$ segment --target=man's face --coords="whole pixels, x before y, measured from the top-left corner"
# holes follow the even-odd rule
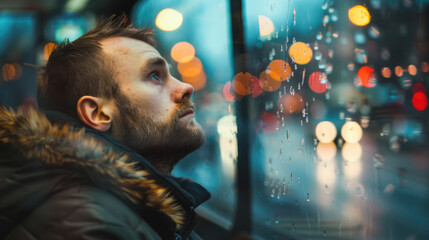
[[[200,147],[204,141],[204,134],[200,125],[196,122],[193,112],[193,105],[189,100],[193,92],[192,86],[182,82],[170,75],[167,63],[157,50],[145,42],[125,37],[116,37],[103,40],[101,43],[104,51],[108,57],[113,59],[114,77],[118,81],[122,94],[116,101],[118,111],[114,114],[112,124],[112,134],[117,138],[149,159],[162,157],[175,154],[180,158]]]

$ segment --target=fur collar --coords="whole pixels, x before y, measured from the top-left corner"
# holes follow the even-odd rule
[[[8,110],[4,107],[0,107],[0,143],[8,144],[20,150],[23,155],[27,160],[36,159],[48,165],[70,167],[84,170],[96,184],[103,188],[107,188],[121,197],[127,199],[135,204],[155,209],[171,217],[180,229],[183,225],[185,212],[168,189],[157,184],[148,171],[136,169],[136,162],[132,162],[126,154],[115,152],[100,141],[84,135],[84,128],[76,131],[71,129],[67,124],[61,127],[56,124],[51,124],[44,114],[32,109],[27,112]]]

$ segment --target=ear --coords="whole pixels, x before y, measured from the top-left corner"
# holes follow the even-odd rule
[[[101,132],[106,132],[111,128],[112,122],[112,115],[114,111],[113,105],[113,101],[107,101],[101,98],[90,96],[82,96],[79,100],[77,104],[77,113],[80,120],[86,125],[92,128]]]

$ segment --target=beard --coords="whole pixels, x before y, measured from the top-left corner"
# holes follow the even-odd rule
[[[186,111],[194,107],[192,102],[186,101],[177,106],[170,117],[165,122],[155,121],[153,117],[143,109],[132,103],[126,95],[120,94],[121,96],[117,97],[118,116],[115,116],[119,123],[117,126],[112,126],[115,130],[118,139],[132,149],[139,153],[157,167],[173,166],[181,159],[190,153],[201,147],[205,140],[205,135],[200,125],[193,119],[188,122],[179,121],[180,116]]]

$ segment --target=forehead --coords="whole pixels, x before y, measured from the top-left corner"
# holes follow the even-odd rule
[[[159,52],[155,48],[148,44],[140,40],[130,38],[126,37],[114,37],[101,40],[100,43],[104,52],[108,54],[116,57],[121,56],[130,56],[155,55],[160,56]]]

